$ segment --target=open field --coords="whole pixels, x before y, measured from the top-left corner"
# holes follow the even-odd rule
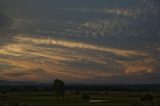
[[[104,102],[93,103],[89,102],[89,100],[81,98],[81,95],[76,94],[72,92],[67,92],[64,97],[59,100],[54,96],[52,92],[13,92],[7,92],[5,95],[3,94],[0,95],[0,106],[150,106],[148,102],[144,103],[143,104],[140,100],[140,97],[145,94],[147,93],[143,92],[109,92],[102,94],[95,94],[90,95],[90,100],[97,100],[95,99],[104,100],[108,100]],[[151,106],[160,106],[160,92],[153,92],[155,93],[151,93],[154,97],[153,105]],[[144,104],[146,105],[143,105]]]

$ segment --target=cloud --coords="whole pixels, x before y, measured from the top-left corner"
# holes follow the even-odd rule
[[[84,60],[89,62],[93,62],[99,64],[106,64],[106,61],[102,59],[104,58],[102,57],[98,57],[90,56],[84,53],[80,53],[72,51],[66,49],[56,48],[39,47],[35,46],[37,45],[32,46],[34,45],[24,44],[9,44],[11,45],[4,46],[3,49],[0,50],[0,54],[2,54],[8,56],[14,56],[18,57],[22,56],[21,57],[25,56],[30,57],[36,57],[48,59],[55,60],[56,62],[61,61],[71,62],[82,61]],[[73,55],[76,53],[78,55]]]
[[[36,69],[34,70],[22,70],[19,72],[14,72],[4,73],[2,74],[5,79],[7,79],[17,81],[21,80],[26,81],[30,80],[31,81],[38,81],[36,80],[43,81],[48,81],[48,79],[52,79],[54,77],[48,73],[47,72],[47,71],[40,69]]]
[[[115,54],[119,56],[132,56],[136,55],[134,56],[139,55],[137,56],[141,55],[139,56],[144,56],[148,55],[142,52],[130,50],[125,50],[113,48],[99,46],[85,43],[75,42],[71,41],[57,40],[48,38],[48,39],[39,38],[35,38],[23,37],[16,36],[15,39],[20,42],[25,42],[39,44],[53,45],[57,46],[61,46],[70,48],[74,48],[87,49],[97,51],[107,52]]]
[[[95,70],[94,69],[90,70],[89,68],[84,71],[80,70],[82,69],[77,69],[77,68],[73,66],[73,67],[66,66],[61,64],[49,63],[45,63],[45,64],[38,62],[36,62],[32,60],[32,62],[28,60],[23,61],[18,60],[6,59],[0,59],[0,61],[6,64],[9,64],[20,68],[18,69],[13,70],[13,68],[8,72],[7,73],[5,72],[2,74],[1,75],[9,78],[10,79],[16,78],[12,76],[14,76],[23,75],[18,77],[22,78],[21,79],[22,81],[24,77],[25,78],[29,80],[33,80],[33,77],[37,79],[38,81],[47,80],[52,80],[54,78],[60,78],[65,80],[84,79],[91,79],[98,76],[98,77],[103,76],[109,76],[113,74],[104,71],[98,72]],[[42,75],[42,71],[37,71],[37,69],[43,69],[43,73]],[[16,71],[19,70],[21,71]],[[49,76],[51,77],[48,77]]]
[[[99,38],[106,39],[112,37],[123,39],[123,37],[136,38],[144,38],[149,39],[154,37],[158,38],[159,29],[159,5],[157,5],[156,0],[144,0],[146,1],[141,0],[127,1],[128,0],[116,1],[111,0],[103,1],[95,1],[91,3],[84,1],[78,1],[76,2],[72,0],[67,2],[64,0],[60,1],[54,1],[48,0],[44,2],[39,0],[39,3],[28,1],[23,0],[23,1],[6,2],[6,5],[8,5],[8,13],[14,18],[12,28],[13,32],[18,32],[36,34],[43,36],[53,36],[58,38],[60,37],[64,38],[77,39],[81,38],[82,39],[87,40]],[[66,5],[70,2],[71,2],[78,6]],[[30,4],[30,9],[24,7]],[[57,7],[52,5],[58,4],[62,4]],[[86,6],[87,2],[88,6]],[[81,4],[85,4],[85,6],[83,5]],[[41,10],[41,12],[38,11]],[[106,41],[102,42],[103,43]]]
[[[2,28],[7,28],[7,26],[9,26],[11,22],[11,18],[6,14],[4,10],[5,10],[5,6],[4,6],[2,1],[0,1],[0,30],[4,29]]]
[[[10,21],[10,19],[6,16],[7,15],[2,12],[0,12],[0,29],[4,28],[9,25]]]
[[[79,81],[82,83],[86,83],[90,84],[94,82],[95,85],[95,83],[100,84],[107,84],[105,83],[110,84],[160,84],[159,82],[160,78],[160,73],[146,73],[142,74],[136,74],[124,75],[120,75],[112,77],[111,75],[111,77],[97,78],[90,80],[86,81],[84,80]]]
[[[121,75],[128,75],[138,73],[136,74],[147,73],[152,73],[156,72],[157,66],[155,65],[157,62],[149,53],[142,50],[131,50],[116,48],[111,48],[106,46],[102,46],[88,43],[79,42],[64,40],[60,40],[51,38],[43,37],[27,37],[27,35],[23,36],[17,35],[12,42],[3,46],[0,50],[0,58],[0,62],[7,65],[11,67],[11,68],[3,70],[3,75],[1,72],[1,76],[4,76],[9,79],[14,79],[14,76],[19,76],[19,80],[29,80],[48,81],[53,79],[51,78],[60,78],[66,80],[88,80],[96,78],[106,77]],[[44,71],[36,71],[41,68]]]
[[[154,59],[150,57],[142,59],[140,59],[132,61],[123,61],[119,63],[122,64],[124,71],[126,74],[130,74],[141,73],[154,73],[158,70],[156,70],[156,65],[157,61]]]

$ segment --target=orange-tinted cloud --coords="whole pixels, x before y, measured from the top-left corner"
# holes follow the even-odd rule
[[[156,71],[156,67],[155,64],[157,63],[155,59],[154,61],[154,59],[149,57],[149,58],[142,59],[131,61],[125,61],[127,62],[124,61],[119,63],[122,64],[124,71],[126,74],[142,73],[154,73]]]
[[[106,52],[112,53],[120,56],[129,56],[138,55],[145,56],[146,54],[142,52],[138,51],[130,50],[126,50],[114,48],[104,47],[90,44],[78,42],[68,41],[61,40],[57,40],[49,38],[48,39],[44,38],[40,38],[24,37],[17,36],[14,38],[20,42],[25,42],[39,44],[43,44],[54,45],[66,47],[73,48],[87,49],[92,50]]]
[[[12,79],[16,80],[16,78],[20,80],[40,80],[38,81],[50,80],[53,78],[60,78],[66,80],[80,80],[97,78],[104,77],[108,77],[120,74],[145,73],[150,73],[154,72],[156,68],[155,63],[156,63],[155,59],[151,57],[149,53],[137,50],[127,50],[115,48],[112,48],[86,43],[61,40],[42,38],[15,36],[14,38],[14,42],[3,46],[0,51],[0,56],[4,56],[8,58],[0,58],[0,63],[6,64],[16,68],[5,69],[1,75],[7,79]],[[125,61],[126,60],[120,60],[115,57],[128,58],[135,58],[137,57],[142,59],[129,60]],[[98,64],[102,67],[97,68],[93,68],[93,66],[89,66],[89,64],[94,65]],[[109,56],[105,57],[106,54],[112,54],[113,58]],[[86,63],[87,67],[81,68],[77,68],[85,65]],[[117,74],[113,71],[118,70],[120,73]],[[41,69],[44,71],[37,71],[37,69]],[[78,67],[73,64],[78,64]],[[18,77],[14,77],[16,74]],[[79,51],[75,51],[75,49],[78,50]],[[104,55],[99,55],[102,53]]]

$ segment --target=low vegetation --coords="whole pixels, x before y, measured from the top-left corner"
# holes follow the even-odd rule
[[[142,97],[147,93],[143,92],[109,92],[106,94],[98,93],[98,92],[94,95],[84,94],[78,95],[73,92],[69,91],[66,91],[64,97],[59,101],[57,101],[57,97],[51,92],[7,92],[4,96],[3,92],[1,92],[0,97],[0,106],[156,106],[160,106],[160,93],[154,93],[153,91],[152,96],[153,94],[154,98],[150,104],[151,105],[147,105],[149,104],[148,101],[142,101]],[[94,100],[106,100],[108,101],[93,103],[88,101],[93,99]],[[144,98],[149,98],[149,96],[147,97],[144,96]]]
[[[97,86],[89,86],[83,87],[82,85],[80,86],[65,86],[64,82],[62,80],[56,79],[55,81],[54,79],[52,86],[48,87],[48,85],[34,86],[10,86],[12,87],[6,86],[1,86],[0,89],[0,106],[160,106],[160,91],[157,89],[148,88],[147,86],[142,87],[134,86],[127,88],[124,86],[107,86],[109,87],[101,86],[103,87]],[[134,89],[132,88],[137,88],[139,89]]]

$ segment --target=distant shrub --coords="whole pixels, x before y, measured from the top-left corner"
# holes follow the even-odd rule
[[[6,95],[6,91],[3,91],[2,94],[5,95]]]
[[[84,99],[89,100],[90,99],[90,95],[86,93],[85,93],[81,95],[81,98]]]
[[[80,91],[76,91],[75,93],[76,95],[80,95]]]
[[[142,96],[140,100],[143,101],[153,101],[154,99],[154,97],[150,94],[144,94],[146,95]]]

